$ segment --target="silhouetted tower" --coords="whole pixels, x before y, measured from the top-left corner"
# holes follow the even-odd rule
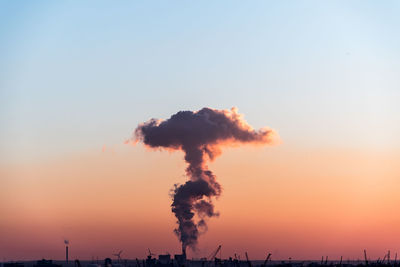
[[[66,262],[68,265],[68,244],[66,247]]]
[[[182,247],[182,255],[186,261],[186,248],[184,247]]]
[[[64,243],[66,247],[66,253],[65,251],[66,255],[66,262],[68,265],[68,249],[69,241],[70,240],[66,239],[65,238]]]

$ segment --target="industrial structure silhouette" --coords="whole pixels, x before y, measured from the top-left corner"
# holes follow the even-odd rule
[[[226,259],[222,259],[221,254],[221,244],[207,257],[196,259],[187,259],[184,249],[181,254],[175,254],[172,258],[170,254],[161,254],[157,256],[148,249],[148,254],[146,259],[121,259],[122,249],[119,253],[113,254],[116,258],[114,261],[110,258],[105,258],[104,261],[81,261],[77,258],[72,262],[68,261],[67,257],[65,261],[56,261],[43,259],[35,262],[5,262],[1,263],[0,267],[273,267],[363,267],[400,267],[400,264],[397,258],[397,252],[392,260],[390,250],[381,258],[373,260],[368,258],[366,249],[364,252],[364,260],[349,260],[343,261],[343,257],[338,260],[328,260],[328,256],[322,256],[321,261],[314,261],[310,260],[302,261],[297,261],[290,258],[284,261],[280,260],[273,260],[271,252],[267,254],[265,260],[251,260],[247,252],[245,252],[245,259],[241,259],[237,254]]]

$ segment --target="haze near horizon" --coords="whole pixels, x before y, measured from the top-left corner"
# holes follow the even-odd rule
[[[64,259],[64,239],[70,239],[70,255],[80,259],[105,258],[122,249],[126,258],[146,257],[148,247],[155,253],[180,253],[182,245],[173,232],[177,219],[171,211],[170,191],[176,183],[183,184],[188,180],[184,153],[180,151],[151,151],[140,143],[133,146],[125,144],[139,124],[154,118],[166,120],[179,111],[199,111],[206,107],[216,110],[230,110],[234,106],[254,130],[267,126],[276,131],[282,141],[277,146],[222,146],[221,156],[206,162],[207,170],[212,170],[223,190],[212,202],[220,216],[207,220],[207,233],[198,235],[197,251],[188,251],[189,257],[204,257],[222,243],[224,258],[247,251],[253,259],[264,259],[266,252],[272,252],[274,259],[320,259],[323,254],[331,258],[360,259],[365,248],[371,258],[381,257],[389,250],[400,253],[400,216],[397,211],[400,200],[400,105],[400,55],[399,18],[400,4],[396,1],[282,1],[154,2],[2,1],[0,5],[0,212],[0,260],[21,260],[45,258]]]

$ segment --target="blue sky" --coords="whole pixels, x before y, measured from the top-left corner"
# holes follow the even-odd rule
[[[120,144],[129,136],[137,124],[152,117],[165,118],[182,109],[196,110],[205,106],[225,109],[236,105],[254,127],[270,126],[279,132],[286,145],[300,147],[333,147],[379,149],[399,149],[400,119],[400,36],[400,3],[396,1],[202,1],[195,2],[161,1],[86,1],[1,1],[0,7],[0,121],[2,125],[0,136],[0,156],[2,162],[16,162],[50,158],[101,148],[105,144]]]

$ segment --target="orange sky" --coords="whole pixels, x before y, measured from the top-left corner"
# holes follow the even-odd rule
[[[209,231],[200,237],[198,252],[190,252],[189,257],[199,257],[209,255],[219,244],[223,245],[222,254],[226,257],[248,251],[251,258],[263,259],[266,252],[272,252],[274,259],[318,259],[323,255],[329,255],[330,259],[338,258],[342,255],[346,258],[362,258],[362,250],[366,248],[370,257],[382,257],[386,250],[399,251],[400,219],[398,208],[400,201],[400,169],[397,165],[400,154],[388,151],[363,151],[332,149],[319,150],[291,149],[284,145],[275,147],[261,148],[250,147],[225,149],[223,155],[208,166],[216,174],[224,190],[222,195],[216,202],[216,208],[221,213],[220,217],[209,220]],[[122,145],[78,155],[22,165],[1,165],[1,172],[0,205],[2,217],[0,221],[0,257],[8,259],[34,259],[42,257],[60,259],[64,257],[63,238],[71,239],[70,254],[72,258],[89,259],[93,256],[103,258],[123,248],[125,258],[145,257],[147,247],[156,253],[179,253],[179,242],[172,232],[175,226],[175,219],[170,210],[171,201],[168,194],[174,183],[185,181],[184,173],[185,165],[182,152],[149,152],[141,145],[134,146]]]
[[[148,151],[140,144],[133,146],[122,144],[134,131],[138,124],[153,118],[164,120],[179,111],[196,111],[206,107],[225,110],[235,106],[255,130],[267,125],[278,132],[284,143],[271,147],[247,147],[224,148],[222,155],[209,165],[224,190],[215,203],[221,217],[208,220],[209,231],[200,237],[198,251],[189,251],[189,257],[206,257],[221,244],[223,258],[248,251],[251,259],[264,259],[267,252],[272,252],[272,259],[321,259],[322,254],[333,258],[362,258],[364,248],[372,259],[382,257],[387,250],[400,253],[400,104],[400,34],[400,1],[290,1],[221,1],[197,1],[177,2],[171,1],[97,1],[95,9],[90,1],[0,1],[0,260],[53,258],[64,259],[64,238],[70,239],[70,258],[89,259],[98,256],[101,260],[123,249],[122,258],[145,257],[148,247],[155,253],[178,253],[181,246],[173,231],[177,221],[171,210],[170,190],[176,182],[185,183],[185,164],[182,152]]]

